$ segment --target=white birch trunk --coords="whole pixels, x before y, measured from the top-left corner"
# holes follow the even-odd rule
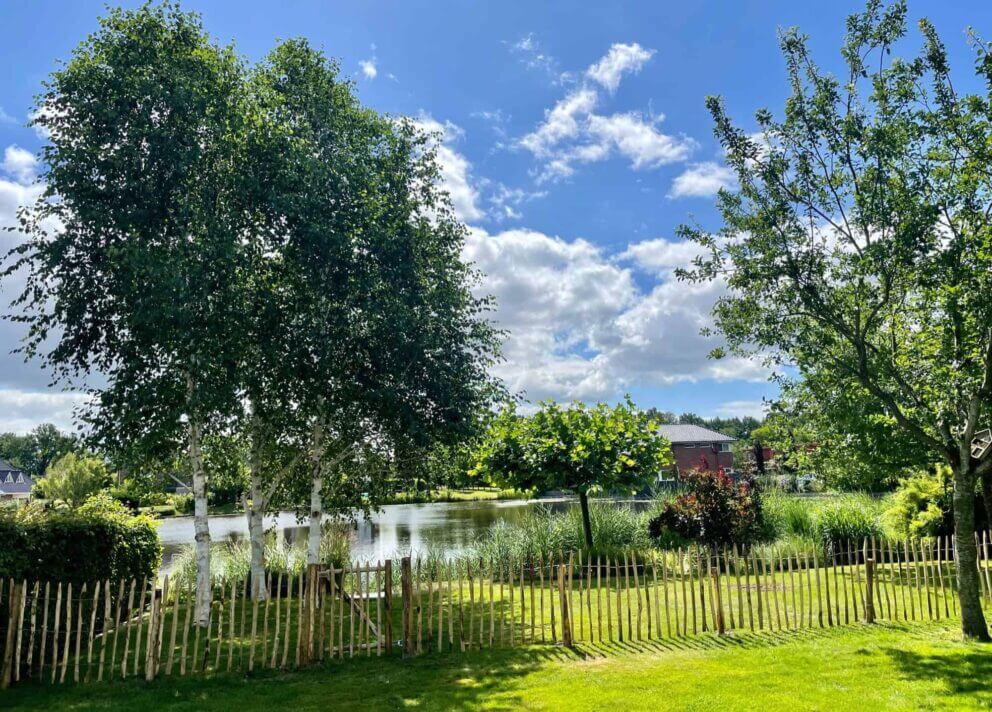
[[[322,461],[324,450],[324,434],[322,425],[318,423],[314,427],[312,438],[312,476],[310,506],[310,516],[308,536],[308,565],[320,564],[320,545],[322,533],[323,515],[323,501],[322,497],[323,479]]]
[[[246,507],[250,545],[250,553],[251,589],[253,600],[265,600],[267,593],[265,582],[264,516],[267,505],[262,488],[261,474],[253,461],[250,474],[250,490],[251,504]]]
[[[211,608],[210,559],[210,548],[211,540],[209,531],[206,475],[204,471],[201,449],[202,426],[196,419],[191,417],[189,425],[189,455],[193,489],[195,544],[197,570],[196,581],[195,618],[197,626],[204,628],[209,627]]]

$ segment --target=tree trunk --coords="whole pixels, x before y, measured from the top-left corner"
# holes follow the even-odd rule
[[[323,500],[322,496],[323,480],[323,471],[324,433],[321,424],[316,424],[312,436],[312,474],[309,529],[308,534],[308,565],[315,565],[320,563],[320,545],[322,533],[323,515]]]
[[[249,461],[250,493],[251,504],[244,506],[249,525],[251,594],[254,600],[264,600],[268,594],[265,584],[264,515],[269,505],[263,488],[261,447],[260,442],[260,430],[257,418],[252,416],[252,440]]]
[[[204,471],[201,449],[202,426],[196,419],[191,417],[189,425],[189,440],[188,444],[194,503],[194,523],[197,572],[196,577],[195,623],[202,628],[206,628],[210,625],[211,602],[210,563],[210,548],[211,540],[209,531],[206,475]]]
[[[582,515],[585,544],[587,549],[591,551],[593,546],[593,539],[591,525],[591,521],[589,509],[588,496],[585,490],[578,491]]]
[[[992,528],[992,472],[986,472],[981,478],[982,493],[986,515],[986,519],[987,527]]]
[[[261,474],[253,461],[250,471],[250,491],[251,503],[246,508],[250,543],[251,591],[254,600],[265,600],[267,593],[265,581],[264,517],[266,506],[262,485]]]
[[[974,517],[975,479],[969,465],[965,465],[960,470],[955,472],[953,497],[956,559],[962,629],[965,638],[982,641],[989,641],[989,633],[981,606],[979,573],[977,567],[977,550]]]

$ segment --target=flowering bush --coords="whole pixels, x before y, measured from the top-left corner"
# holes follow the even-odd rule
[[[649,522],[649,533],[654,540],[669,541],[676,538],[694,541],[712,546],[753,543],[762,532],[763,517],[759,492],[753,478],[747,474],[736,482],[721,469],[716,471],[701,468],[681,475],[681,480],[687,491],[666,503],[659,514]]]

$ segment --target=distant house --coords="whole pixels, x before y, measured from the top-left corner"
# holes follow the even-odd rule
[[[5,461],[0,460],[0,499],[29,499],[32,487],[34,483],[31,477],[25,474]]]
[[[675,461],[674,474],[696,469],[717,470],[721,468],[728,471],[733,469],[733,454],[731,447],[736,438],[696,425],[661,425],[658,429],[659,433],[670,441]]]

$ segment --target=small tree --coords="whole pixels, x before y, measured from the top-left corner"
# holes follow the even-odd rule
[[[564,407],[547,401],[536,414],[528,417],[520,416],[511,407],[496,417],[477,451],[474,472],[502,485],[532,491],[555,489],[571,490],[578,495],[582,511],[585,545],[591,549],[593,542],[588,501],[588,493],[595,490],[609,492],[625,491],[631,493],[648,486],[662,470],[674,463],[669,442],[657,432],[657,424],[628,400],[613,407],[600,403],[591,408],[579,403]]]
[[[39,481],[38,487],[46,499],[66,504],[71,509],[76,509],[83,505],[88,499],[110,485],[111,475],[102,460],[96,457],[68,453],[52,464],[48,469],[44,478]]]

